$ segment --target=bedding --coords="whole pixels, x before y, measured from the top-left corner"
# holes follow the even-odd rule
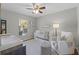
[[[43,40],[50,41],[48,39],[39,37],[37,37],[39,36],[35,37]]]
[[[19,40],[21,39],[13,35],[8,35],[10,36],[2,36],[1,39],[1,45],[11,44],[17,42],[22,42],[22,40]]]
[[[72,42],[62,41],[56,41],[58,42],[54,41],[51,41],[51,49],[52,53],[54,50],[57,54],[62,55],[73,54],[74,52],[74,48],[75,48],[73,43]],[[72,44],[71,45],[71,43],[72,43]]]
[[[61,34],[61,38],[64,37],[63,39],[65,39],[65,41],[74,41],[73,38],[73,36],[71,32],[63,32],[62,30]]]
[[[67,40],[65,36],[62,36],[60,40],[62,41],[66,41]]]
[[[49,38],[48,34],[49,36],[48,32],[44,31],[37,30],[34,34],[34,38],[39,38],[40,39],[47,40],[48,42]]]
[[[71,54],[69,53],[69,49],[67,43],[68,42],[62,41],[58,41],[58,51],[60,55],[62,55]]]
[[[65,32],[63,31],[61,32],[61,34],[59,33],[59,35],[57,36],[57,38],[55,36],[53,36],[53,32],[51,31],[49,33],[48,32],[41,31],[39,30],[35,32],[35,34],[34,34],[35,37],[34,37],[34,40],[36,38],[39,39],[42,42],[42,45],[45,45],[46,43],[45,42],[46,42],[46,39],[48,42],[50,42],[51,50],[52,52],[56,52],[56,54],[73,54],[74,53],[75,44],[74,44],[73,36],[71,32]],[[48,40],[47,39],[48,39]],[[53,54],[53,53],[52,54]]]

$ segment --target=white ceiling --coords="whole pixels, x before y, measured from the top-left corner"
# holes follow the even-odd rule
[[[34,17],[38,17],[42,16],[53,13],[61,11],[65,9],[73,8],[79,5],[76,3],[43,3],[41,4],[47,7],[45,8],[47,9],[43,10],[43,14],[38,13],[40,14],[34,14],[33,15],[32,10],[27,10],[26,8],[28,7],[32,7],[32,3],[3,3],[2,5],[1,3],[1,8],[7,10],[11,11],[22,14]]]

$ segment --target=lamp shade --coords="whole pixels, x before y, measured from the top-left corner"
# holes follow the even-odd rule
[[[53,28],[59,28],[59,24],[53,24]]]

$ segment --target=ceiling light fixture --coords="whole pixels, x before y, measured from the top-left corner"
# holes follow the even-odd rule
[[[37,10],[33,10],[33,13],[38,14],[40,12]]]
[[[46,9],[46,7],[41,5],[42,4],[38,4],[34,3],[32,4],[33,6],[31,8],[29,7],[25,9],[32,10],[32,13],[36,14],[41,13],[42,14],[44,9]]]

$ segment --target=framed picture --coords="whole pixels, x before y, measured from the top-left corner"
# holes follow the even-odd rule
[[[6,34],[7,32],[6,21],[7,20],[0,20],[0,34]]]

